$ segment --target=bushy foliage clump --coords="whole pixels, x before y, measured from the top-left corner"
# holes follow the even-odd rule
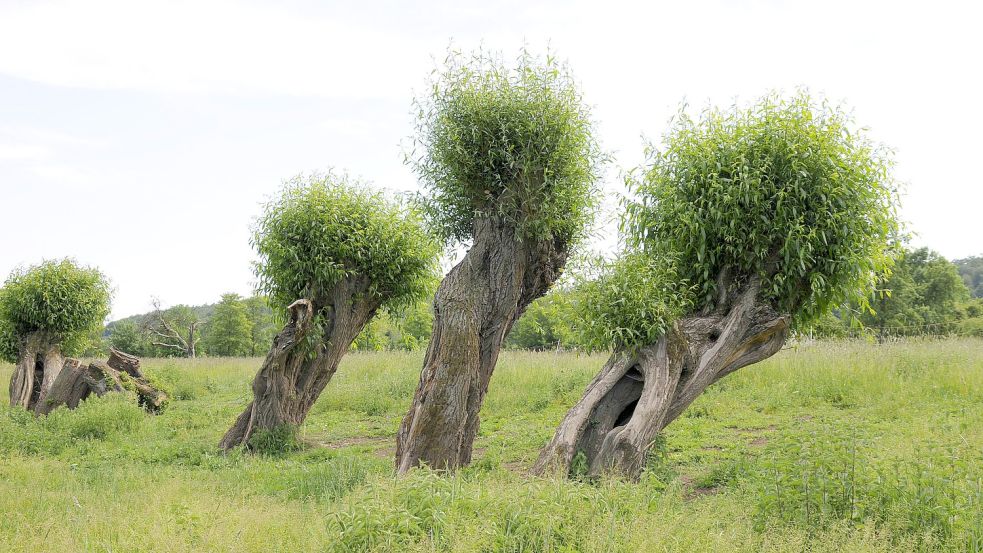
[[[16,362],[18,355],[18,341],[16,333],[10,323],[2,318],[0,318],[0,361]],[[1,295],[3,290],[0,290]]]
[[[601,275],[593,280],[586,281],[579,286],[575,295],[582,345],[589,350],[639,346],[653,343],[668,330],[669,326],[691,306],[691,291],[681,282],[674,260],[664,257],[660,258],[640,253],[631,253],[603,266]]]
[[[594,214],[599,166],[604,157],[594,139],[592,119],[569,69],[551,57],[541,60],[524,51],[513,68],[497,57],[480,52],[469,58],[455,53],[448,56],[444,70],[436,73],[428,96],[417,100],[417,137],[409,160],[429,193],[421,198],[431,225],[448,241],[467,241],[472,237],[473,221],[480,216],[498,216],[515,225],[523,236],[571,241],[581,236]]]
[[[73,354],[85,347],[88,334],[95,328],[100,327],[109,310],[112,293],[109,282],[99,270],[79,265],[71,259],[45,261],[35,266],[18,269],[11,273],[0,292],[0,354],[12,363],[17,354],[17,341],[28,333],[42,331],[51,333],[60,339],[63,353]]]
[[[514,324],[507,338],[507,344],[513,348],[540,350],[573,348],[579,346],[577,332],[573,329],[571,314],[574,302],[574,293],[570,290],[559,286],[532,302]]]
[[[776,95],[765,96],[749,108],[708,109],[697,120],[680,111],[661,149],[650,148],[650,164],[639,178],[630,183],[637,199],[627,202],[626,234],[630,244],[644,252],[669,250],[677,257],[680,276],[695,287],[695,305],[702,306],[712,302],[717,293],[718,274],[727,269],[733,282],[760,277],[764,296],[781,312],[792,313],[800,323],[810,321],[851,299],[863,302],[876,281],[891,266],[894,253],[890,241],[899,235],[897,186],[892,177],[890,152],[868,140],[842,108],[815,100],[803,92],[786,99]]]
[[[298,450],[303,447],[297,436],[297,429],[287,425],[281,425],[271,429],[259,429],[250,437],[249,444],[251,449],[258,453],[266,455],[279,455]]]
[[[798,325],[813,323],[833,308],[852,301],[869,309],[869,294],[879,279],[888,273],[896,254],[895,241],[901,231],[897,216],[899,192],[890,172],[892,164],[888,151],[867,139],[842,108],[814,100],[803,92],[789,98],[769,94],[748,108],[708,109],[695,119],[681,110],[659,148],[649,146],[649,163],[627,180],[632,196],[624,202],[623,236],[627,249],[624,259],[613,264],[610,273],[587,285],[582,319],[595,347],[635,347],[650,343],[681,315],[715,306],[722,282],[731,291],[759,278],[762,298],[781,313],[791,314]]]
[[[342,175],[328,173],[295,178],[287,182],[279,196],[267,204],[255,227],[252,242],[260,257],[255,269],[261,291],[268,295],[275,313],[282,313],[287,306],[299,298],[313,298],[318,308],[323,308],[335,286],[345,279],[368,279],[367,292],[387,307],[397,309],[420,300],[431,291],[438,267],[440,248],[428,233],[415,210],[368,188],[366,184]]]
[[[863,325],[882,335],[916,335],[926,333],[942,334],[953,331],[962,314],[961,303],[969,299],[969,292],[959,274],[957,267],[939,254],[926,247],[913,250],[905,250],[896,263],[889,278],[878,284],[879,290],[871,296],[872,311],[860,313],[859,320]]]

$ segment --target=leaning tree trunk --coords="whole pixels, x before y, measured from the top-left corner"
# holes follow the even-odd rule
[[[290,320],[274,339],[273,345],[252,385],[254,399],[239,416],[220,442],[220,448],[226,451],[241,445],[248,447],[250,439],[257,430],[273,431],[285,428],[293,434],[297,431],[315,402],[336,371],[341,360],[359,333],[372,317],[379,306],[378,302],[367,297],[368,281],[360,278],[357,282],[343,281],[332,293],[328,320],[323,323],[323,334],[318,341],[313,353],[306,347],[317,309],[316,301],[300,299],[289,306]]]
[[[422,463],[436,469],[450,469],[470,464],[473,442],[478,431],[480,409],[504,339],[515,321],[532,301],[545,293],[557,279],[568,256],[566,244],[559,240],[532,241],[520,239],[513,227],[496,218],[483,218],[475,222],[474,243],[462,261],[455,266],[443,280],[435,296],[433,332],[424,360],[420,381],[410,409],[402,423],[397,436],[396,468],[400,474]]]
[[[590,477],[613,473],[637,479],[643,469],[647,451],[659,432],[675,419],[711,384],[742,367],[761,361],[780,350],[787,336],[791,317],[776,313],[767,303],[760,300],[756,278],[745,287],[724,313],[691,316],[678,321],[669,332],[654,344],[632,351],[616,351],[588,387],[582,398],[566,415],[549,444],[543,450],[533,470],[537,475],[553,469],[570,475],[579,464]]]
[[[43,401],[62,368],[64,362],[60,348],[60,342],[55,335],[40,330],[28,334],[21,340],[19,356],[10,384],[10,402],[12,406],[20,406],[32,411],[39,402]]]

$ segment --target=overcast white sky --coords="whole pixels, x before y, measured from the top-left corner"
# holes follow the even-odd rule
[[[595,112],[603,145],[615,155],[617,168],[607,171],[606,190],[620,191],[618,167],[635,167],[642,159],[642,135],[657,139],[683,98],[697,106],[751,99],[769,90],[804,87],[848,103],[875,139],[897,148],[897,176],[907,183],[904,214],[918,240],[953,259],[983,252],[980,224],[983,182],[976,164],[981,157],[983,12],[978,2],[821,1],[557,2],[513,1],[348,2],[207,0],[156,2],[132,0],[0,1],[0,279],[16,266],[67,255],[104,270],[116,286],[113,319],[148,310],[153,295],[165,304],[214,302],[226,290],[247,294],[251,287],[249,225],[263,201],[291,175],[334,166],[395,190],[414,190],[415,178],[403,164],[400,143],[411,134],[410,99],[451,42],[467,50],[480,44],[512,54],[524,43],[541,52],[548,44],[572,65]]]

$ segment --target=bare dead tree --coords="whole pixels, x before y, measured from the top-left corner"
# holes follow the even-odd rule
[[[160,307],[160,300],[154,297],[153,302],[154,311],[151,320],[145,324],[145,329],[151,336],[152,345],[178,350],[187,358],[196,358],[196,346],[200,341],[200,337],[195,335],[202,322],[196,318],[188,323],[186,328],[174,328],[178,325],[167,321]],[[183,336],[182,332],[187,332]]]

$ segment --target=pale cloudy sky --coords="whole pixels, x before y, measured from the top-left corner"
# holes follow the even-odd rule
[[[392,190],[414,190],[415,178],[403,164],[401,144],[411,133],[410,99],[451,42],[463,50],[483,45],[513,54],[523,43],[540,52],[548,45],[571,64],[596,112],[602,144],[616,156],[604,185],[611,193],[620,190],[619,170],[642,161],[642,136],[658,139],[682,99],[695,106],[752,99],[770,90],[804,87],[848,103],[875,139],[897,148],[897,176],[907,184],[904,213],[917,239],[953,259],[983,252],[979,218],[983,201],[983,178],[975,166],[981,155],[983,14],[980,2],[826,1],[557,2],[514,1],[345,2],[208,0],[153,2],[136,0],[0,1],[0,279],[16,266],[68,255],[105,271],[117,289],[113,318],[146,311],[155,295],[165,304],[214,302],[225,291],[250,292],[249,225],[263,201],[293,174],[331,167],[342,168]]]

